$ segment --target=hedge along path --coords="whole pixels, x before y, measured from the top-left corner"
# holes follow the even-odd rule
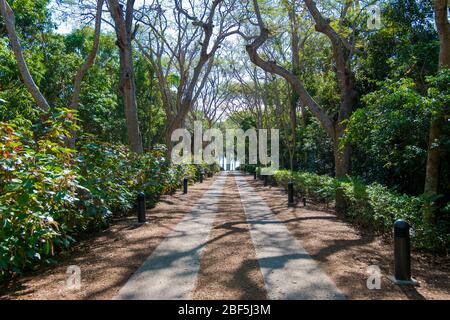
[[[172,232],[168,235],[121,289],[115,299],[120,300],[190,299],[196,283],[197,274],[199,270],[201,253],[205,246],[213,222],[218,212],[217,205],[227,176],[220,173],[210,188],[197,203],[190,213],[185,216],[177,225]]]
[[[216,179],[217,175],[207,179],[201,184],[197,183],[189,187],[189,194],[183,194],[181,189],[171,194],[162,195],[155,207],[148,209],[146,213],[148,224],[138,224],[135,214],[121,217],[114,217],[109,228],[90,235],[85,239],[80,239],[69,254],[58,257],[58,263],[35,271],[22,277],[7,287],[0,286],[0,299],[34,299],[45,300],[112,299],[132,275],[185,216],[190,212]],[[66,282],[68,278],[67,267],[75,264],[81,268],[81,290],[72,290],[67,287]]]
[[[258,260],[264,280],[268,298],[275,299],[307,300],[324,299],[345,299],[344,295],[340,292],[333,281],[324,273],[320,269],[316,263],[296,239],[291,234],[283,223],[274,214],[264,201],[247,181],[245,177],[238,174],[236,180],[241,200],[250,228],[250,233],[254,243]]]

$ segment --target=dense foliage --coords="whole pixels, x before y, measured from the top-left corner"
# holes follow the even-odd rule
[[[355,149],[355,156],[358,161],[354,161],[354,170],[367,180],[387,184],[402,192],[420,194],[423,190],[421,186],[425,176],[425,167],[427,152],[429,119],[431,114],[444,113],[444,105],[450,101],[450,93],[447,85],[450,81],[450,70],[444,70],[435,77],[428,77],[426,82],[428,86],[428,93],[423,95],[418,92],[412,79],[407,78],[396,81],[385,81],[380,89],[368,94],[363,97],[364,108],[356,110],[349,122],[347,130],[347,141],[351,143]],[[445,151],[449,149],[448,136],[444,135],[442,142]],[[442,187],[442,194],[449,194],[448,186],[443,182]],[[448,175],[448,166],[442,165],[442,175]]]
[[[450,244],[450,235],[448,231],[448,222],[443,221],[435,227],[425,225],[422,218],[422,213],[424,206],[429,205],[429,198],[400,194],[376,182],[369,184],[364,183],[361,179],[354,178],[338,179],[328,176],[305,172],[291,172],[287,170],[278,170],[271,179],[273,183],[287,189],[287,184],[290,180],[294,182],[294,191],[298,199],[305,197],[313,201],[324,203],[331,207],[334,203],[337,189],[343,190],[346,208],[345,213],[347,218],[364,228],[372,230],[381,234],[391,235],[393,223],[396,219],[404,219],[409,222],[413,231],[412,241],[415,248],[436,251],[445,251]],[[445,213],[449,214],[450,204],[447,204]],[[247,168],[250,172],[254,172],[253,168]]]
[[[13,273],[20,273],[42,262],[51,263],[56,253],[67,248],[75,241],[74,235],[107,226],[109,220],[113,215],[130,212],[134,207],[137,192],[144,191],[149,206],[154,205],[161,194],[172,192],[179,187],[184,177],[188,177],[192,182],[197,180],[201,169],[206,173],[218,171],[217,166],[198,165],[181,166],[171,165],[165,157],[165,149],[160,147],[151,152],[140,155],[131,152],[123,145],[100,142],[90,135],[86,135],[81,139],[77,150],[66,148],[65,142],[73,127],[74,114],[66,109],[62,109],[38,126],[20,118],[10,122],[0,122],[0,129],[0,278],[5,278]]]

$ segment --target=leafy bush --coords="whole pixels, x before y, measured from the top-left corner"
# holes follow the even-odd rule
[[[252,164],[240,164],[240,169],[241,171],[245,171],[250,173],[254,173],[256,169],[256,165]]]
[[[69,235],[69,231],[79,228],[83,229],[90,223],[92,216],[86,214],[81,198],[89,193],[79,184],[80,178],[77,168],[73,161],[74,151],[65,147],[63,138],[69,133],[71,121],[67,121],[67,113],[63,111],[43,123],[43,128],[33,128],[28,121],[19,120],[14,123],[0,123],[0,246],[0,279],[12,272],[18,273],[39,261],[50,262],[57,248],[67,248],[73,240]],[[38,129],[40,134],[33,133],[32,129]]]
[[[274,178],[276,184],[282,186],[287,187],[287,183],[291,178],[294,183],[295,189],[294,189],[296,194],[301,197],[305,196],[320,202],[330,203],[334,200],[335,188],[336,187],[334,179],[328,176],[323,176],[306,172],[295,172],[291,175],[290,171],[286,170],[280,170],[275,173]]]
[[[201,171],[214,173],[219,170],[218,165],[171,165],[167,160],[165,147],[160,146],[151,152],[141,155],[131,152],[126,146],[101,142],[89,135],[82,136],[75,151],[66,147],[66,142],[72,130],[76,129],[72,121],[76,117],[67,109],[61,109],[38,126],[34,126],[28,121],[18,119],[11,123],[0,122],[0,280],[4,280],[14,274],[18,274],[41,263],[52,263],[56,253],[69,247],[74,241],[78,233],[106,227],[112,214],[129,213],[134,206],[137,192],[144,191],[149,206],[153,206],[162,194],[171,192],[181,186],[184,177],[188,177],[192,183],[198,180]]]

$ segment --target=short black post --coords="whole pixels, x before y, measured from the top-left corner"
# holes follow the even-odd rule
[[[254,171],[254,180],[258,179],[257,178],[257,173],[258,172]]]
[[[183,193],[186,194],[187,194],[188,190],[188,179],[186,178],[184,178],[183,183]]]
[[[295,205],[294,200],[294,183],[291,181],[289,181],[288,184],[288,206],[293,206]]]
[[[303,206],[306,206],[306,197],[303,197],[302,201],[303,199]]]
[[[145,214],[146,212],[145,195],[143,192],[139,192],[137,196],[137,208],[138,222],[140,223],[144,223],[146,222],[146,218]]]
[[[395,221],[394,226],[394,255],[395,259],[394,272],[394,277],[391,277],[391,280],[395,283],[401,285],[406,285],[417,284],[417,281],[411,278],[411,259],[410,236],[410,225],[405,221],[401,219]]]
[[[410,239],[409,230],[410,228],[407,222],[403,220],[397,220],[394,224],[394,244],[395,266],[395,278],[398,280],[410,280],[411,276],[410,261]]]
[[[200,183],[203,183],[203,177],[204,173],[202,172],[200,172]]]
[[[268,184],[268,175],[264,175],[264,186],[267,186]]]

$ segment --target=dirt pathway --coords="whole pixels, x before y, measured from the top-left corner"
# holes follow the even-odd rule
[[[115,297],[137,270],[146,275],[134,282],[139,291],[128,290],[128,298],[170,299],[182,298],[205,299],[240,299],[295,298],[316,299],[321,295],[311,295],[307,288],[321,282],[323,271],[349,299],[450,299],[450,264],[448,259],[418,254],[413,255],[413,276],[420,281],[420,287],[399,287],[388,281],[386,276],[393,273],[392,245],[363,230],[358,230],[331,211],[310,203],[305,207],[300,204],[293,208],[287,208],[287,194],[279,187],[264,187],[260,181],[253,181],[252,177],[225,173],[222,177],[216,177],[190,187],[187,196],[179,192],[163,197],[158,205],[147,212],[148,224],[138,225],[135,217],[116,219],[108,230],[93,235],[81,241],[78,246],[55,266],[39,270],[0,290],[0,299],[110,299]],[[81,290],[69,290],[66,285],[67,276],[66,271],[71,264],[81,267]],[[381,290],[369,290],[366,285],[368,277],[367,268],[372,265],[380,266],[382,274]],[[297,271],[306,266],[301,262],[313,260],[321,268],[313,267],[316,277],[294,279]],[[149,295],[132,295],[143,291],[154,292]],[[282,255],[289,258],[282,260],[276,257]],[[147,263],[152,255],[157,258]],[[217,178],[223,181],[217,185]],[[148,274],[150,281],[145,280]]]
[[[193,299],[266,299],[266,293],[263,280],[256,257],[254,246],[249,232],[249,228],[240,200],[234,177],[229,174],[218,207],[219,211],[210,233],[208,243],[202,255],[201,264]]]

